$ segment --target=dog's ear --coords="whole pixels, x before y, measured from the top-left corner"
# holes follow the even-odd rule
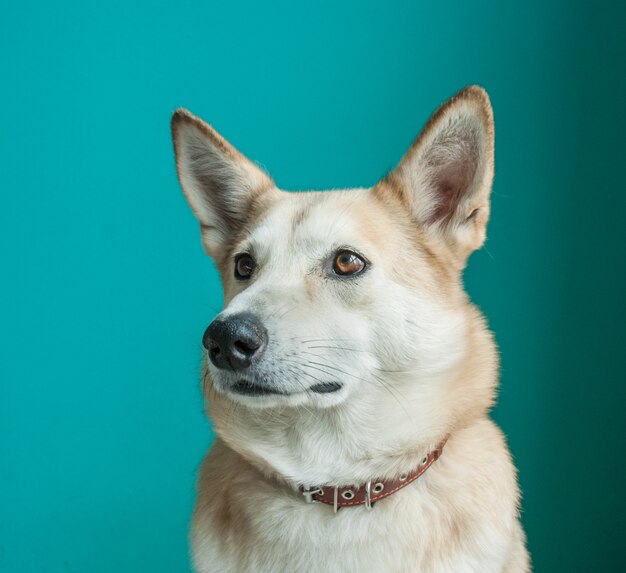
[[[494,170],[494,131],[493,114],[488,94],[479,86],[470,86],[461,91],[442,105],[433,115],[397,167],[379,184],[380,192],[391,192],[398,195],[411,211],[412,216],[423,229],[442,238],[463,266],[469,254],[484,243],[490,208],[489,200]]]
[[[244,226],[255,201],[268,190],[274,188],[273,182],[267,174],[233,147],[209,125],[186,110],[179,109],[173,114],[171,125],[175,151],[178,176],[181,186],[190,205],[201,226],[203,243],[209,255],[214,258],[219,257],[231,237]]]

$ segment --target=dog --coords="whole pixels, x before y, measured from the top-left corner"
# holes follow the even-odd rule
[[[199,573],[416,572],[424,573],[529,572],[530,563],[519,515],[519,492],[515,469],[502,432],[487,415],[495,399],[499,365],[496,345],[483,317],[462,288],[462,273],[468,258],[485,240],[494,167],[494,121],[489,97],[481,87],[470,85],[437,109],[395,169],[370,188],[292,193],[279,190],[268,174],[236,149],[204,121],[181,108],[172,115],[172,130],[179,182],[200,226],[202,244],[221,274],[225,306],[204,332],[203,390],[217,437],[200,470],[191,533],[193,564]]]

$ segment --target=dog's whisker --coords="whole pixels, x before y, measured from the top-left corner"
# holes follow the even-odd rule
[[[306,405],[302,404],[297,407],[301,407],[300,406],[318,421],[320,421],[320,419],[318,415],[307,407]],[[296,379],[296,381],[300,387],[305,393],[309,394],[310,392],[309,388],[306,388],[300,381]]]
[[[309,349],[330,349],[344,351],[350,351],[355,352],[368,353],[368,351],[363,349],[358,349],[342,347],[335,346],[317,345],[315,346],[308,346]]]
[[[297,302],[289,306],[286,304],[280,306],[271,313],[269,315],[266,319],[268,321],[273,318],[279,320],[283,318],[288,314],[294,310],[298,309],[301,305]],[[277,317],[278,313],[282,311],[287,305],[287,310],[278,316]]]
[[[299,308],[300,305],[298,304],[294,304],[294,305],[282,314],[276,318],[281,319],[285,317],[285,316],[294,310],[298,308]]]
[[[311,339],[307,336],[292,336],[291,339],[294,340],[299,340],[301,344],[313,342],[353,342],[353,338],[323,338]],[[306,338],[308,340],[302,340]]]
[[[321,379],[309,373],[300,370],[299,373],[300,374],[307,376],[313,379],[317,383],[321,383],[325,382]],[[288,361],[283,359],[283,362],[295,365],[299,367],[305,367],[306,365],[296,361]]]
[[[420,372],[419,368],[413,369],[387,369],[375,368],[376,371],[389,374],[415,374]]]

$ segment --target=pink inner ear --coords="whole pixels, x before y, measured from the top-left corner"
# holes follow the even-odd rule
[[[463,199],[472,193],[479,155],[477,142],[463,141],[458,141],[451,144],[443,144],[439,149],[435,146],[432,153],[433,157],[427,159],[428,180],[434,193],[436,205],[427,221],[429,224],[440,223],[446,226],[451,225],[458,212],[459,206]]]

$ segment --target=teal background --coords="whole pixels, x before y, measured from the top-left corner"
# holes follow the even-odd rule
[[[0,2],[0,249],[2,270],[0,288],[0,572],[182,572],[189,569],[186,540],[195,471],[211,437],[197,385],[201,334],[222,301],[216,272],[201,250],[197,228],[176,181],[168,119],[176,106],[185,106],[204,117],[245,153],[265,164],[284,189],[370,185],[395,164],[435,107],[466,84],[479,83],[489,90],[497,118],[497,166],[488,247],[473,257],[466,275],[468,289],[495,329],[502,353],[502,390],[494,415],[508,435],[524,491],[523,518],[537,572],[616,572],[625,570],[624,418],[626,314],[624,300],[626,74],[625,3],[529,0],[525,2],[247,2]]]

